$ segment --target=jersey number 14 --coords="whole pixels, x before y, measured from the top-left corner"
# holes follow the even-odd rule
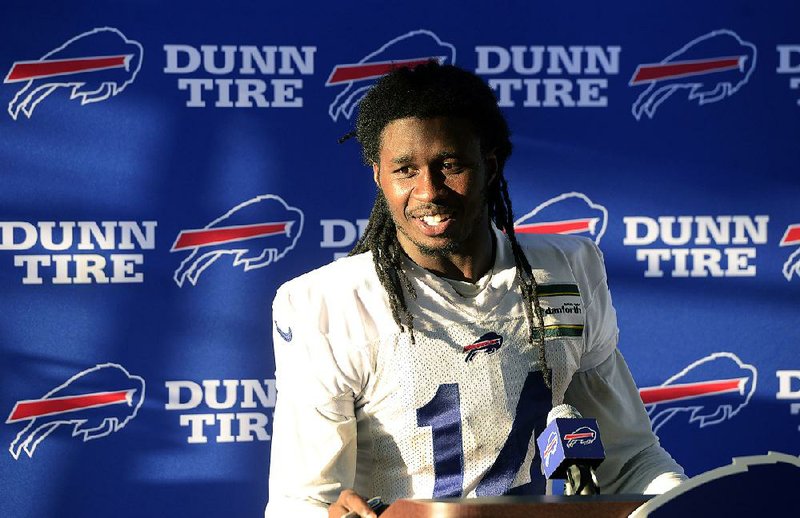
[[[477,496],[492,496],[510,494],[545,494],[545,481],[540,468],[541,461],[538,449],[531,463],[530,472],[531,482],[511,489],[511,486],[526,457],[530,440],[536,430],[544,430],[546,423],[546,417],[552,405],[552,392],[545,384],[541,371],[528,373],[521,392],[510,432],[495,462],[479,483],[476,490]],[[462,497],[463,490],[464,460],[461,425],[460,394],[458,383],[440,384],[432,400],[417,409],[417,424],[421,427],[431,426],[432,435],[435,479],[433,498]]]

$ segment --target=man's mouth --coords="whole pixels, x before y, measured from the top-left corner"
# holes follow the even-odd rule
[[[421,233],[430,237],[442,236],[448,229],[454,221],[452,213],[426,213],[421,211],[416,214],[412,214],[410,219]]]
[[[426,225],[431,226],[436,226],[445,221],[450,219],[450,215],[438,214],[432,215],[427,215],[419,217]]]

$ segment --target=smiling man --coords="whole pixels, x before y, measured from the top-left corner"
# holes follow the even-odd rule
[[[373,163],[374,179],[385,199],[397,231],[397,238],[405,254],[416,264],[445,277],[474,282],[489,269],[493,244],[486,199],[488,186],[496,178],[497,162],[493,152],[482,154],[478,137],[466,119],[440,117],[424,119],[410,117],[394,120],[387,124],[382,133],[382,142],[378,161]]]
[[[491,91],[479,77],[454,67],[431,63],[411,69],[399,68],[378,82],[361,102],[356,133],[379,190],[368,226],[350,256],[290,281],[278,290],[273,307],[278,399],[274,418],[268,516],[374,516],[365,499],[379,494],[386,503],[401,498],[463,497],[545,493],[535,440],[553,406],[565,402],[598,421],[607,455],[597,474],[603,493],[659,493],[683,480],[683,471],[657,442],[627,367],[617,348],[617,327],[600,252],[591,240],[568,236],[528,236],[524,243],[515,237],[511,205],[503,170],[511,149],[508,127]]]

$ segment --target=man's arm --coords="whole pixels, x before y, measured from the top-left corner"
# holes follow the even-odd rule
[[[602,493],[620,493],[655,494],[667,491],[686,478],[682,469],[661,446],[650,425],[650,421],[626,363],[619,350],[615,349],[607,359],[594,368],[575,374],[566,392],[565,402],[574,406],[586,417],[596,418],[606,453],[606,459],[598,468],[597,473]]]
[[[581,238],[579,252],[572,256],[571,267],[583,290],[585,322],[584,334],[585,348],[578,371],[573,377],[563,400],[576,407],[584,416],[597,419],[601,437],[606,450],[606,458],[597,471],[602,493],[656,493],[665,491],[684,479],[683,470],[660,445],[651,428],[650,421],[626,363],[617,347],[619,333],[616,316],[607,282],[602,252],[591,240]]]
[[[273,340],[276,362],[277,401],[273,421],[269,485],[269,500],[266,510],[266,517],[291,516],[328,517],[328,506],[337,501],[342,490],[353,486],[356,468],[356,422],[354,406],[355,391],[360,385],[358,376],[363,358],[351,351],[335,351],[326,336],[319,332],[317,324],[311,316],[315,309],[302,299],[293,301],[287,290],[280,290],[273,305]],[[295,311],[295,306],[303,307],[303,312]]]

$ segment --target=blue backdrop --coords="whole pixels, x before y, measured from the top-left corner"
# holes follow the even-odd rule
[[[374,200],[374,187],[356,141],[336,142],[353,127],[354,108],[388,62],[438,59],[475,71],[491,83],[512,127],[515,148],[506,170],[520,232],[576,232],[592,237],[604,252],[621,332],[620,348],[631,366],[662,442],[691,475],[728,463],[731,457],[775,450],[797,455],[800,419],[800,181],[800,5],[790,0],[620,3],[574,2],[413,2],[400,5],[381,2],[88,2],[56,4],[7,1],[1,11],[0,178],[0,408],[7,417],[0,436],[9,453],[0,457],[3,516],[259,516],[266,501],[274,385],[270,306],[277,286],[289,279],[350,250]]]

